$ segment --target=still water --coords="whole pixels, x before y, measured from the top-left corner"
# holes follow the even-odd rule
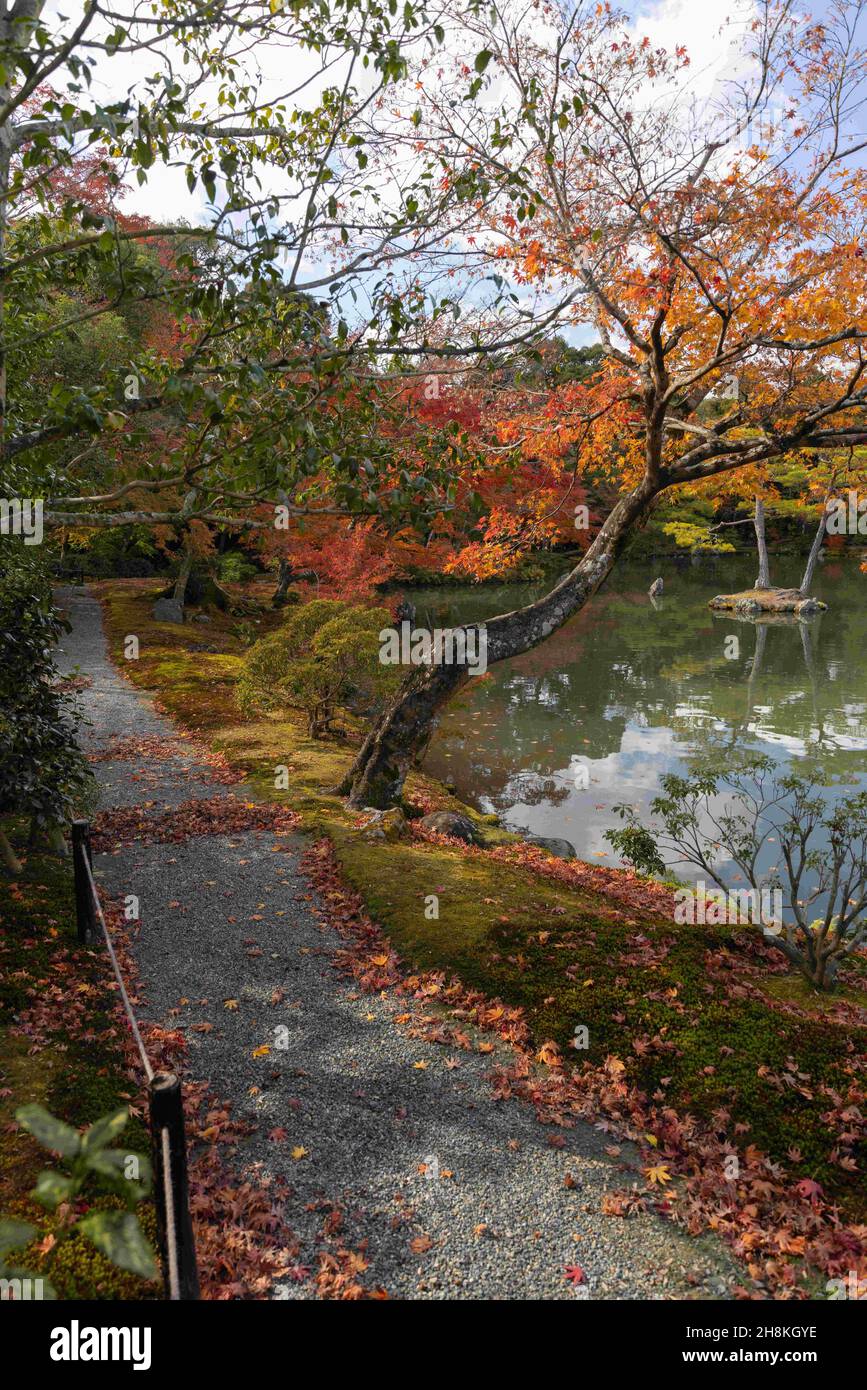
[[[581,858],[612,865],[620,862],[603,835],[620,823],[611,806],[625,801],[645,813],[667,771],[686,772],[711,758],[721,768],[737,753],[765,753],[781,769],[813,774],[835,799],[867,787],[867,578],[854,559],[827,558],[814,590],[829,610],[806,623],[790,620],[758,624],[707,609],[713,595],[751,586],[757,565],[753,559],[728,556],[681,564],[671,560],[621,567],[589,605],[547,643],[478,677],[444,715],[424,763],[432,774],[455,784],[459,796],[486,812],[497,812],[506,826],[570,840]],[[446,627],[512,610],[542,593],[542,587],[505,585],[497,587],[413,590],[418,625]],[[800,556],[775,557],[774,582],[795,586],[804,565]],[[664,596],[654,604],[646,592],[656,575],[664,576]],[[589,788],[576,787],[576,764],[589,768]]]

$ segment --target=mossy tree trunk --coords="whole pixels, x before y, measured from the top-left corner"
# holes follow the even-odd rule
[[[341,795],[348,795],[353,805],[385,809],[400,803],[407,772],[426,747],[439,712],[470,678],[466,667],[458,665],[415,668],[408,676],[395,696],[369,733],[352,768],[339,789]]]
[[[193,554],[188,542],[184,547],[180,568],[172,590],[172,598],[181,607],[185,605],[186,595],[193,564]]]
[[[385,809],[400,802],[407,772],[427,746],[441,710],[471,677],[466,664],[441,665],[415,667],[367,737],[352,768],[338,789],[352,804]],[[634,527],[643,520],[652,501],[664,485],[647,477],[615,506],[582,559],[546,596],[525,607],[494,618],[484,624],[466,624],[465,628],[484,629],[488,666],[535,648],[576,614],[597,590],[610,571]]]
[[[195,557],[189,544],[185,543],[178,573],[174,581],[159,593],[156,597],[173,599],[182,608],[189,604],[201,604],[206,607],[213,607],[226,612],[231,606],[231,600],[229,595],[210,574],[206,573],[201,566],[197,566]]]

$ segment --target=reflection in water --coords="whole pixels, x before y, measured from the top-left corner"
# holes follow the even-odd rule
[[[666,562],[664,598],[652,604],[646,592],[661,565],[624,567],[582,613],[538,649],[491,669],[485,679],[476,679],[445,714],[425,761],[430,772],[454,783],[464,799],[500,815],[508,826],[570,839],[581,857],[618,863],[603,833],[618,822],[610,807],[619,802],[631,803],[644,815],[666,771],[687,771],[706,759],[723,768],[737,753],[768,753],[780,769],[815,775],[837,798],[867,786],[863,755],[867,742],[867,671],[863,657],[867,635],[867,581],[853,561],[830,562],[820,574],[816,589],[829,611],[809,621],[748,621],[707,609],[711,596],[751,585],[755,561],[723,557],[695,567]],[[412,592],[421,625],[442,626],[507,611],[537,595],[530,586]],[[778,560],[781,583],[797,582],[798,556]]]

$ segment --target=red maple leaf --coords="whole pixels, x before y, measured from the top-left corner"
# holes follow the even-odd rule
[[[824,1197],[823,1189],[820,1184],[811,1179],[806,1178],[799,1181],[796,1185],[796,1190],[801,1197],[808,1198],[815,1202],[815,1201]]]
[[[577,1265],[570,1265],[565,1267],[564,1274],[565,1279],[574,1285],[580,1285],[586,1282],[586,1277],[582,1268]]]

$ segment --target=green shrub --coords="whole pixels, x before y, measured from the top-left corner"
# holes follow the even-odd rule
[[[4,654],[0,669],[0,737],[4,753],[0,765],[0,816],[28,816],[33,832],[46,831],[56,838],[93,784],[88,765],[76,742],[76,717],[72,699],[57,688],[53,646],[68,626],[53,605],[49,580],[37,563],[9,552],[0,562],[0,645]],[[4,835],[0,831],[0,848],[11,872],[21,871]]]
[[[379,632],[392,621],[387,610],[352,607],[336,600],[313,600],[293,613],[281,629],[260,640],[249,652],[238,688],[238,702],[244,713],[294,708],[306,712],[310,734],[318,738],[327,732],[338,707],[345,707],[350,703],[366,706],[379,703],[398,683],[399,671],[380,662]]]
[[[638,872],[665,874],[667,861],[701,870],[715,885],[723,920],[739,920],[742,897],[754,915],[765,894],[777,894],[778,908],[774,917],[753,916],[753,922],[818,991],[835,987],[839,968],[865,946],[867,934],[867,793],[852,794],[845,802],[829,805],[816,779],[793,774],[781,775],[768,756],[755,756],[721,770],[713,768],[685,777],[670,772],[661,779],[664,794],[654,798],[649,806],[655,825],[642,824],[633,806],[626,804],[613,807],[626,822],[623,828],[606,832],[605,838]],[[773,868],[761,868],[768,846],[775,845]],[[747,884],[746,893],[735,894],[735,882]]]
[[[99,1119],[82,1134],[37,1104],[29,1104],[15,1111],[17,1120],[44,1148],[61,1156],[62,1169],[44,1169],[38,1176],[32,1195],[35,1202],[53,1212],[65,1203],[73,1212],[78,1199],[96,1190],[122,1199],[125,1209],[91,1209],[62,1228],[61,1241],[52,1248],[53,1261],[60,1243],[80,1234],[117,1267],[148,1281],[158,1277],[156,1260],[133,1209],[150,1191],[151,1167],[146,1154],[130,1153],[112,1147],[129,1120],[129,1109],[125,1106]],[[0,1221],[0,1277],[11,1280],[42,1278],[30,1270],[7,1262],[10,1251],[24,1250],[41,1234],[33,1224],[12,1218]],[[42,1279],[42,1297],[52,1299],[56,1296],[52,1284]]]
[[[220,583],[241,583],[254,577],[258,572],[256,566],[250,562],[241,551],[230,551],[220,557],[217,563],[217,573]]]

